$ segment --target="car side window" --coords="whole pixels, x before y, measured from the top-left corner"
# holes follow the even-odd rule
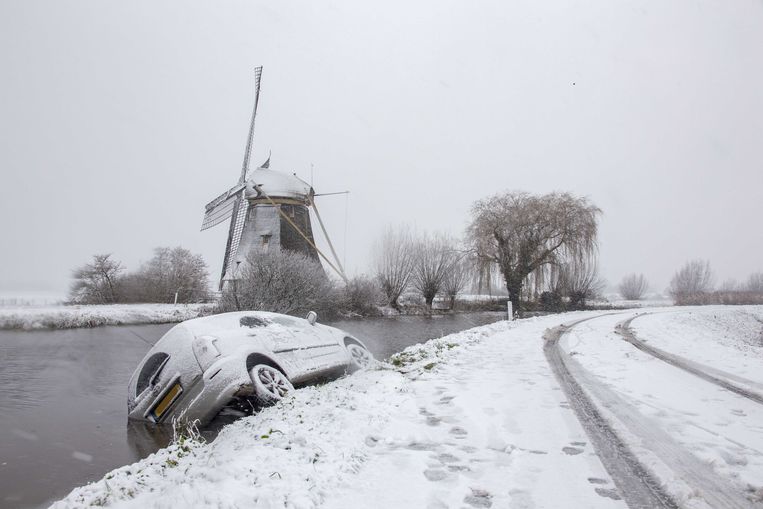
[[[139,374],[136,386],[136,396],[142,393],[146,389],[148,388],[153,378],[161,369],[169,358],[169,355],[165,353],[159,352],[160,353],[153,354],[145,363]]]

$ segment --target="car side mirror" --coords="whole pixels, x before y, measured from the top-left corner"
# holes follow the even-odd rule
[[[306,319],[310,324],[311,325],[315,325],[315,324],[317,320],[317,313],[313,311],[309,311],[306,317]]]

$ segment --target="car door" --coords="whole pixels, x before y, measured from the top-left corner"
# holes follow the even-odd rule
[[[304,319],[288,317],[280,317],[273,320],[289,330],[291,348],[295,356],[299,360],[302,376],[307,378],[333,369],[343,364],[341,346],[329,329],[319,324],[312,325]],[[280,353],[286,354],[289,348],[282,348]]]

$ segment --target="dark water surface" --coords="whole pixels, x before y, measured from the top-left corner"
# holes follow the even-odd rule
[[[29,332],[0,331],[0,495],[0,508],[38,508],[66,495],[72,488],[99,479],[111,469],[142,459],[167,443],[169,435],[166,431],[139,425],[128,425],[126,415],[126,385],[133,371],[150,346],[175,324],[163,324]],[[447,334],[500,320],[504,314],[487,312],[446,316],[378,318],[332,322],[328,324],[344,329],[364,341],[377,358],[384,359],[410,345]]]

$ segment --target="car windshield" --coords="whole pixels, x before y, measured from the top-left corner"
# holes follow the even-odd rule
[[[277,324],[289,327],[304,327],[303,320],[288,316],[283,315],[279,316],[270,317],[272,321]]]

